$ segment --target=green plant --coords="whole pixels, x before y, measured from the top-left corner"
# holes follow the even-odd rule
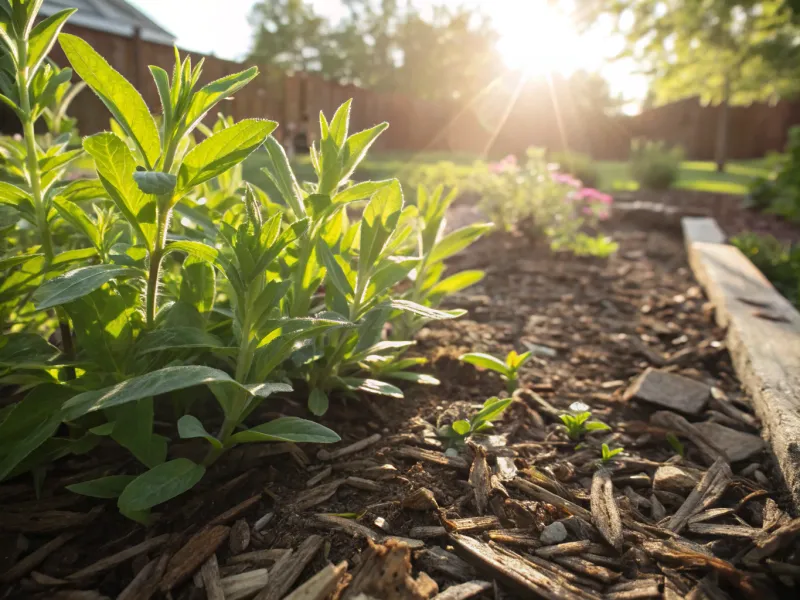
[[[513,399],[500,399],[494,397],[485,401],[481,410],[477,413],[469,420],[459,420],[449,425],[446,425],[440,428],[438,433],[440,437],[450,441],[453,446],[462,446],[468,437],[484,432],[492,427],[492,421],[496,420],[502,413],[513,401]]]
[[[631,142],[630,158],[630,167],[633,178],[644,188],[658,190],[664,190],[671,187],[678,177],[681,163],[683,159],[683,150],[678,147],[669,148],[663,141],[656,141],[636,139]]]
[[[592,188],[596,188],[600,180],[599,170],[596,164],[590,156],[575,152],[565,151],[561,152],[552,153],[549,158],[555,163],[559,165],[559,170],[564,173],[568,173],[578,179],[584,187]]]
[[[511,393],[518,388],[518,372],[521,366],[531,358],[532,352],[527,352],[520,354],[512,350],[507,354],[505,362],[488,354],[482,353],[468,353],[461,356],[460,360],[481,368],[488,369],[498,373],[507,381],[507,391]]]
[[[611,429],[608,425],[600,421],[590,421],[591,413],[586,405],[581,403],[574,403],[570,408],[570,413],[566,413],[559,416],[566,429],[567,434],[570,439],[574,441],[580,441],[587,433],[595,431],[606,431]]]
[[[788,140],[785,153],[772,160],[774,167],[773,172],[769,179],[758,178],[751,183],[748,200],[752,207],[772,213],[794,221],[800,220],[800,176],[797,171],[800,167],[800,127],[791,127],[788,133]]]
[[[759,268],[775,287],[781,293],[795,305],[800,306],[800,244],[790,244],[784,243],[769,235],[761,235],[747,232],[731,238],[731,244],[737,247]]]
[[[669,444],[678,455],[683,458],[685,455],[685,447],[675,434],[669,431],[666,436],[667,441]]]
[[[606,465],[617,455],[624,451],[623,447],[616,448],[612,450],[605,442],[601,446],[601,460],[602,464]]]

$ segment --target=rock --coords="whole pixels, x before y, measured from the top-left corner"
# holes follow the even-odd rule
[[[700,478],[691,472],[674,466],[661,466],[655,472],[653,484],[655,490],[684,494],[684,495],[694,489]]]
[[[725,452],[731,462],[736,462],[752,458],[764,449],[764,441],[758,436],[746,433],[712,422],[695,423],[695,428],[712,443]]]
[[[562,543],[567,537],[567,531],[565,526],[560,522],[556,521],[545,527],[541,533],[540,540],[544,545],[552,545]]]
[[[679,375],[648,368],[642,375],[635,380],[625,393],[624,398],[628,400],[633,399],[653,404],[690,415],[696,415],[701,413],[710,397],[711,387],[707,385]]]

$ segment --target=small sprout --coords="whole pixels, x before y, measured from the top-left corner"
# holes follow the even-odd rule
[[[591,417],[591,413],[588,406],[579,402],[571,404],[570,409],[574,414],[563,414],[559,417],[564,424],[569,438],[574,441],[580,441],[586,433],[594,431],[603,431],[612,429],[607,425],[600,421],[588,421]]]
[[[678,438],[674,433],[670,432],[665,436],[667,440],[670,445],[681,458],[685,457],[685,448]]]
[[[440,437],[451,440],[453,445],[463,445],[467,437],[476,434],[481,433],[493,426],[492,421],[496,420],[507,407],[512,403],[513,399],[500,399],[494,397],[485,401],[481,410],[469,420],[460,420],[456,421],[450,425],[440,428],[439,433]]]
[[[518,372],[520,367],[529,360],[532,355],[530,351],[520,354],[512,350],[508,354],[504,362],[496,357],[483,353],[468,353],[461,356],[460,360],[481,368],[492,370],[500,374],[507,381],[507,390],[509,394],[513,393],[518,387]]]
[[[608,464],[615,456],[623,452],[624,448],[622,447],[616,448],[612,450],[606,443],[603,443],[601,447],[601,460],[604,465]]]

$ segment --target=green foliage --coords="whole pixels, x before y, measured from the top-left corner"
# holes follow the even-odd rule
[[[496,358],[488,354],[482,353],[468,353],[461,356],[460,360],[481,368],[490,370],[499,373],[507,383],[507,390],[510,394],[518,388],[518,372],[521,366],[531,358],[532,352],[527,352],[520,354],[512,350],[507,355],[505,361]]]
[[[614,457],[624,451],[623,447],[616,448],[612,450],[605,442],[601,446],[601,461],[603,465],[606,465],[612,461]]]
[[[670,148],[662,141],[654,141],[637,139],[632,141],[630,153],[630,167],[633,178],[644,188],[658,190],[665,190],[670,188],[678,178],[681,163],[683,159],[683,151],[677,147]]]
[[[580,441],[588,432],[610,430],[610,427],[601,421],[590,421],[591,413],[586,405],[579,403],[574,403],[570,408],[570,413],[566,413],[559,416],[566,429],[567,434],[570,439],[574,441]]]
[[[600,182],[600,177],[599,168],[590,156],[581,153],[565,151],[563,152],[552,153],[549,158],[555,163],[559,165],[559,170],[564,173],[570,174],[580,181],[584,187],[592,188],[596,188]]]
[[[731,239],[731,243],[737,247],[759,268],[775,287],[779,291],[795,305],[800,307],[800,244],[790,244],[784,243],[769,235],[761,235],[753,233],[743,233]]]
[[[685,447],[675,434],[669,431],[666,436],[667,441],[676,453],[681,457],[685,457]]]
[[[498,419],[503,412],[513,401],[513,399],[500,399],[494,397],[485,401],[480,411],[468,420],[459,420],[449,425],[445,425],[439,429],[438,435],[444,439],[449,441],[451,445],[457,447],[463,445],[470,436],[484,432],[492,427],[492,422]]]
[[[153,508],[192,489],[221,454],[243,442],[334,443],[340,436],[318,423],[289,415],[266,421],[260,403],[300,388],[309,391],[309,410],[318,416],[341,397],[364,393],[402,399],[403,391],[388,381],[436,384],[436,379],[415,370],[425,359],[404,355],[412,341],[386,338],[406,327],[409,333],[428,320],[456,318],[464,311],[438,309],[443,298],[480,279],[473,271],[444,278],[444,261],[476,240],[490,226],[480,225],[443,235],[444,212],[449,202],[439,191],[415,205],[407,205],[397,179],[352,184],[349,180],[387,124],[351,134],[349,100],[329,120],[320,114],[321,142],[310,151],[316,181],[300,185],[280,145],[269,136],[277,124],[253,118],[239,121],[220,115],[213,124],[201,123],[215,106],[257,76],[255,67],[200,86],[202,66],[176,54],[173,74],[150,67],[162,105],[158,120],[151,115],[138,92],[81,38],[64,34],[58,39],[73,68],[110,111],[110,131],[84,138],[81,149],[68,147],[76,126],[63,112],[75,87],[69,87],[69,71],[51,68],[46,56],[70,10],[33,25],[39,3],[11,0],[12,14],[0,10],[0,39],[16,68],[0,81],[0,89],[23,123],[24,139],[0,139],[5,175],[0,185],[5,255],[0,258],[0,316],[0,383],[13,397],[0,419],[0,480],[32,472],[39,484],[50,463],[113,441],[135,458],[125,472],[71,485],[71,491],[97,498],[116,498],[121,513],[144,523]],[[242,180],[242,161],[261,147],[277,194],[273,197]],[[205,460],[168,459],[170,442],[181,437],[207,448]],[[85,151],[98,178],[63,181],[63,174]],[[51,131],[35,138],[33,122],[43,115]],[[477,432],[496,414],[490,411],[474,423]],[[59,345],[46,341],[58,329]]]
[[[757,178],[751,184],[748,195],[749,204],[754,208],[766,211],[796,222],[800,220],[800,127],[791,127],[785,153],[776,157],[773,161],[773,174],[768,178]]]

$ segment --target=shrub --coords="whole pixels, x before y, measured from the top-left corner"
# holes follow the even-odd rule
[[[789,138],[785,154],[769,158],[774,168],[772,175],[768,178],[761,177],[754,180],[750,186],[747,200],[748,204],[754,208],[776,214],[790,220],[796,221],[800,220],[800,127],[792,127],[789,131]]]
[[[318,415],[325,412],[332,394],[370,393],[402,398],[403,392],[382,378],[437,383],[433,378],[410,371],[421,359],[400,357],[412,341],[386,338],[386,331],[408,314],[422,320],[455,318],[464,311],[436,309],[445,296],[473,281],[442,279],[445,259],[466,247],[489,227],[473,227],[443,235],[442,224],[447,202],[435,193],[415,206],[406,204],[397,179],[350,184],[350,178],[387,123],[351,135],[349,100],[329,120],[320,114],[320,143],[309,152],[317,180],[300,185],[280,144],[270,136],[276,122],[219,117],[211,128],[200,124],[210,111],[257,76],[255,67],[198,87],[202,66],[176,54],[173,74],[151,66],[162,107],[159,121],[151,115],[139,93],[80,37],[63,34],[58,39],[70,63],[111,112],[111,130],[84,138],[81,149],[66,147],[75,122],[55,118],[58,106],[64,107],[71,70],[55,70],[44,59],[72,10],[61,11],[32,28],[39,3],[11,0],[12,11],[0,10],[0,39],[14,66],[14,78],[1,80],[2,91],[23,123],[23,138],[2,140],[6,181],[0,182],[0,203],[12,219],[4,233],[15,242],[0,260],[0,316],[0,385],[11,387],[16,399],[0,413],[0,480],[33,471],[39,484],[49,462],[90,451],[103,440],[112,440],[137,459],[128,472],[72,485],[73,492],[116,500],[122,514],[146,522],[152,508],[191,489],[223,452],[239,444],[259,442],[338,442],[338,434],[314,421],[285,415],[258,423],[259,407],[265,398],[307,389],[309,410]],[[241,163],[259,147],[265,147],[275,198],[242,180]],[[205,460],[167,459],[170,438],[197,439],[207,450]],[[98,179],[70,180],[65,171],[76,159],[88,155]],[[47,114],[48,135],[36,139],[33,124]],[[412,273],[423,273],[424,285],[408,296]],[[358,204],[361,219],[353,221],[348,209]]]
[[[731,239],[731,243],[737,247],[759,268],[775,287],[781,293],[797,306],[800,306],[800,244],[786,244],[769,235],[760,235],[753,233],[743,233]]]
[[[683,151],[678,147],[669,148],[663,141],[633,140],[631,145],[630,160],[631,175],[643,188],[658,190],[665,190],[671,187],[678,177],[681,163],[683,159]]]
[[[595,188],[599,185],[600,177],[599,170],[592,158],[587,155],[575,152],[565,151],[550,154],[550,159],[557,164],[560,171],[573,176],[581,182],[584,187],[591,188]]]

